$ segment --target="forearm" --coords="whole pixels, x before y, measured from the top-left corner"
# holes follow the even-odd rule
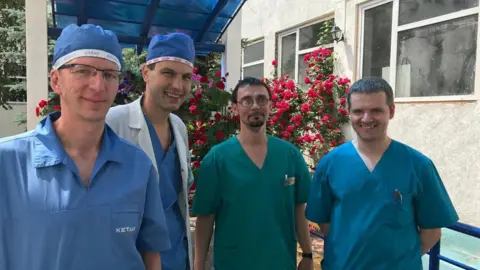
[[[310,233],[307,219],[305,217],[305,204],[300,204],[295,207],[295,218],[296,232],[299,244],[303,252],[307,253],[311,253],[312,251]]]
[[[215,218],[214,214],[206,216],[198,216],[196,221],[195,234],[195,270],[205,270],[205,264],[209,249],[210,245],[211,238],[213,231],[213,226]]]
[[[441,236],[441,229],[421,229],[420,232],[420,236],[422,248],[422,255],[423,255],[429,250],[440,240]]]
[[[142,258],[146,268],[146,270],[161,270],[161,259],[159,254],[157,253],[149,252],[146,252],[142,253]]]

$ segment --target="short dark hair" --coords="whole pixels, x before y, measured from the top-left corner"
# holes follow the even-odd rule
[[[271,91],[267,84],[261,80],[253,77],[246,77],[238,82],[234,89],[232,93],[231,100],[231,102],[235,104],[237,103],[237,99],[238,93],[239,88],[249,86],[262,86],[267,90],[269,98],[271,99],[272,97]]]
[[[352,106],[351,105],[351,94],[369,94],[383,92],[386,94],[386,102],[390,107],[394,102],[394,97],[392,88],[387,81],[382,78],[378,77],[366,77],[357,81],[351,86],[349,91],[347,95],[347,99],[348,107]]]

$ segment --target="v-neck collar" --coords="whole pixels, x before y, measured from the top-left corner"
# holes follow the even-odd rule
[[[394,145],[394,141],[395,140],[391,139],[389,144],[380,158],[373,168],[374,169],[370,170],[358,150],[353,143],[353,141],[350,141],[350,145],[355,153],[356,157],[360,160],[365,170],[370,174],[374,174],[377,170],[378,166],[382,164],[385,157],[391,150],[393,143]]]
[[[245,158],[249,160],[249,162],[256,170],[261,171],[266,167],[270,151],[269,146],[270,139],[268,134],[267,136],[267,152],[264,159],[262,167],[258,167],[256,163],[252,160],[243,147],[243,146],[236,135],[234,138],[240,149]]]

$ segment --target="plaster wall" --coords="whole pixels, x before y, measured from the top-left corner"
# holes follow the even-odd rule
[[[20,114],[27,112],[27,107],[26,103],[22,103],[18,102],[19,103],[12,103],[9,105],[13,108],[9,110],[5,110],[2,108],[0,108],[0,138],[15,135],[24,132],[26,129],[26,125],[19,126],[14,122],[16,117]]]
[[[460,216],[462,222],[480,227],[480,150],[480,106],[478,101],[462,102],[448,102],[396,103],[397,112],[390,125],[389,132],[390,136],[419,150],[428,156],[434,161],[448,191]],[[345,40],[336,44],[334,49],[337,56],[336,69],[337,73],[355,80],[357,60],[358,11],[357,5],[369,1],[363,0],[249,0],[242,9],[241,36],[250,40],[261,38],[265,40],[265,74],[270,74],[272,70],[270,63],[279,56],[275,52],[278,34],[320,18],[334,15],[336,24],[344,31]],[[346,135],[350,139],[354,136],[350,127],[345,127]],[[476,93],[480,93],[480,85],[476,85]]]

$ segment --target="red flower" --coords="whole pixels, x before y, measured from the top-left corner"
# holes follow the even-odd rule
[[[193,69],[193,73],[196,74],[197,74],[198,70],[198,68],[196,67]]]
[[[287,127],[287,131],[291,133],[292,132],[294,131],[294,126],[290,125]]]
[[[328,80],[323,83],[325,84],[323,84],[326,90],[330,90],[332,89],[334,85],[333,82],[332,82]]]
[[[220,81],[219,80],[216,84],[216,87],[222,90],[226,89],[225,88],[225,86],[224,82]]]
[[[311,56],[311,55],[307,53],[307,54],[304,55],[304,59],[303,59],[306,64],[309,60]]]
[[[303,117],[302,115],[296,115],[291,118],[291,122],[298,122],[302,121]]]
[[[40,108],[38,107],[36,107],[35,112],[37,117],[40,116]]]
[[[333,52],[329,49],[325,49],[321,48],[320,53],[323,55],[321,56],[327,57],[331,55],[332,53]]]
[[[314,90],[315,89],[310,88],[307,93],[307,96],[311,98],[315,98],[319,96],[319,93]]]
[[[305,103],[301,105],[301,112],[305,113],[310,111],[311,106],[309,104]]]
[[[289,80],[286,84],[286,86],[285,84],[286,88],[292,91],[294,91],[296,88],[295,84],[293,80]]]
[[[193,164],[194,167],[199,168],[201,164],[199,161],[194,161]]]
[[[196,111],[197,107],[195,105],[191,105],[189,108],[190,112],[194,113],[192,112]]]
[[[275,66],[277,66],[278,62],[276,59],[272,61],[272,65]]]
[[[346,99],[342,97],[341,99],[340,97],[340,103],[341,105],[345,105],[346,103]]]
[[[216,113],[214,116],[215,120],[219,121],[219,119],[220,121],[222,117],[221,116],[219,113]]]
[[[324,116],[323,116],[321,120],[323,123],[323,124],[327,124],[328,123],[330,118],[328,114]]]
[[[53,109],[56,111],[60,111],[61,109],[61,107],[56,105],[55,107],[54,105]]]
[[[40,108],[44,108],[47,104],[48,106],[48,102],[44,100],[41,100],[38,105]]]
[[[305,78],[304,80],[305,84],[311,84],[312,83],[309,77],[308,76],[306,77]]]
[[[284,137],[287,138],[291,137],[291,133],[290,133],[287,131],[286,130],[283,134]]]
[[[200,82],[203,83],[209,83],[209,78],[207,76],[203,76],[200,78]]]
[[[343,115],[347,115],[349,113],[343,108],[338,108],[338,112]]]
[[[346,85],[351,82],[350,81],[348,78],[347,78],[339,78],[338,80],[338,84],[341,85]]]
[[[215,75],[217,77],[221,77],[221,70],[218,70]]]
[[[215,136],[217,140],[221,140],[223,138],[224,134],[224,132],[222,131],[218,131]]]
[[[283,99],[285,100],[289,100],[294,96],[292,92],[288,91],[287,91],[283,93]]]

